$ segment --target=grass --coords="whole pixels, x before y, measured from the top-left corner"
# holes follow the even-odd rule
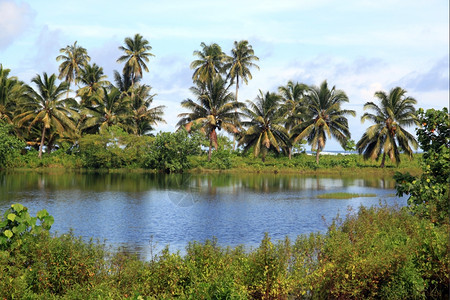
[[[377,195],[373,193],[362,194],[352,193],[336,192],[334,193],[328,193],[322,194],[317,196],[317,198],[322,199],[346,199],[362,197],[376,197]]]

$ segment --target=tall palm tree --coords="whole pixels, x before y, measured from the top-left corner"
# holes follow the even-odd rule
[[[88,104],[90,99],[98,93],[102,93],[103,91],[102,87],[105,87],[111,83],[105,79],[108,77],[103,73],[103,68],[94,63],[93,65],[87,64],[80,70],[79,79],[80,83],[84,86],[77,91],[77,95],[81,97],[82,104]]]
[[[303,122],[295,126],[292,130],[295,136],[294,143],[304,138],[307,139],[308,144],[312,146],[312,151],[316,151],[316,163],[319,164],[319,155],[325,146],[327,138],[335,137],[343,148],[347,141],[351,136],[348,125],[347,115],[356,116],[354,110],[345,110],[341,109],[341,104],[350,101],[344,91],[340,90],[336,90],[334,86],[329,90],[326,80],[318,87],[314,86],[310,87],[305,97],[305,102],[307,109],[307,119]]]
[[[229,69],[228,75],[232,80],[235,84],[236,89],[235,96],[236,101],[238,101],[238,93],[240,82],[241,81],[248,85],[248,80],[253,78],[249,68],[255,68],[259,70],[259,66],[254,63],[254,61],[259,61],[258,57],[254,55],[254,51],[246,39],[238,42],[236,40],[234,43],[234,47],[231,51],[231,56],[224,58],[227,62],[225,65],[225,69]],[[235,136],[233,139],[233,149],[235,149]]]
[[[102,87],[103,91],[101,94],[95,95],[96,99],[91,106],[86,106],[81,112],[87,116],[82,126],[82,130],[89,133],[93,133],[102,132],[112,125],[118,125],[128,131],[129,126],[126,122],[130,115],[130,104],[129,97],[122,97],[120,90],[113,86],[109,88]]]
[[[390,90],[389,95],[382,91],[377,91],[374,96],[381,102],[379,106],[372,102],[367,102],[364,106],[364,110],[371,110],[375,113],[366,113],[361,117],[361,121],[369,120],[376,124],[369,127],[358,142],[356,146],[359,153],[363,153],[365,159],[369,158],[378,160],[382,152],[383,154],[380,167],[384,167],[386,155],[388,155],[392,162],[400,163],[400,150],[404,150],[411,158],[413,151],[411,145],[417,150],[418,144],[413,136],[402,127],[414,125],[419,125],[415,113],[414,104],[418,103],[414,98],[405,96],[407,91],[399,87]]]
[[[189,131],[194,127],[199,126],[201,131],[206,134],[210,142],[208,154],[208,160],[211,160],[212,147],[218,148],[217,137],[217,130],[223,129],[228,132],[234,134],[238,132],[239,114],[236,109],[243,107],[243,103],[235,101],[233,93],[229,91],[224,80],[221,76],[216,75],[213,80],[208,84],[197,81],[197,87],[192,87],[191,92],[196,96],[196,101],[189,99],[182,101],[181,106],[190,110],[190,113],[182,113],[177,116],[181,118],[177,126],[183,126]]]
[[[135,34],[134,38],[128,37],[124,39],[125,45],[118,48],[123,51],[125,54],[118,58],[117,61],[119,63],[126,62],[122,73],[131,75],[131,80],[132,86],[139,79],[143,77],[143,71],[150,72],[145,62],[149,62],[149,58],[155,55],[149,52],[152,48],[149,44],[148,40],[144,39],[142,35],[138,34]]]
[[[287,145],[287,149],[290,160],[292,156],[292,148],[294,144],[294,137],[291,131],[293,127],[299,124],[305,120],[305,116],[306,108],[304,104],[304,97],[308,87],[307,85],[297,82],[289,81],[286,86],[280,86],[278,89],[282,102],[280,106],[280,110],[282,111],[285,121],[284,122],[285,127],[289,134],[289,144]]]
[[[132,114],[131,118],[132,122],[132,133],[140,136],[147,134],[155,128],[152,127],[158,123],[165,123],[165,121],[162,117],[164,113],[165,106],[162,105],[150,108],[153,101],[154,95],[150,93],[151,87],[147,85],[138,85],[133,93],[133,97],[130,98],[131,104]]]
[[[31,82],[37,86],[37,91],[28,85],[27,88],[26,100],[22,103],[22,112],[16,116],[14,120],[19,127],[28,122],[28,131],[35,125],[39,124],[42,126],[41,131],[41,137],[39,153],[39,158],[41,158],[45,139],[46,130],[50,130],[55,129],[59,135],[63,136],[67,134],[67,131],[75,131],[76,127],[72,117],[77,117],[77,112],[69,108],[67,102],[74,102],[74,99],[63,98],[63,94],[69,89],[69,82],[62,82],[56,86],[56,74],[49,76],[43,72],[43,77],[36,75]]]
[[[77,83],[79,79],[79,75],[81,72],[81,68],[89,62],[90,58],[87,53],[86,49],[77,45],[77,41],[75,41],[73,45],[68,45],[64,48],[61,48],[60,51],[61,55],[57,56],[56,61],[62,61],[59,67],[59,78],[60,80],[64,79],[69,84],[69,88],[67,90],[67,98],[70,88],[70,84],[73,82]]]
[[[243,108],[243,115],[249,120],[242,122],[242,125],[247,128],[239,142],[240,145],[244,145],[244,151],[246,151],[254,145],[254,156],[256,157],[261,153],[262,157],[262,161],[265,161],[266,154],[271,148],[279,152],[283,146],[289,142],[288,132],[281,124],[283,117],[279,108],[279,104],[280,98],[278,94],[267,92],[265,95],[260,89],[260,93],[256,99],[256,103],[249,101],[247,107]]]
[[[235,93],[237,102],[238,96],[238,91],[241,80],[246,84],[248,84],[248,80],[253,78],[249,68],[255,68],[259,70],[259,66],[254,63],[254,61],[259,61],[258,57],[254,55],[254,51],[246,39],[238,42],[236,40],[234,43],[234,47],[231,51],[231,56],[227,58],[227,63],[224,68],[229,69],[228,73],[230,78],[231,77],[236,86],[236,91]]]
[[[201,51],[195,50],[193,55],[199,58],[195,60],[190,65],[191,69],[195,69],[194,73],[192,78],[194,82],[199,81],[202,83],[208,83],[213,80],[216,76],[216,74],[220,74],[224,72],[224,64],[227,56],[226,55],[218,44],[214,43],[210,45],[206,45],[203,41],[201,44],[202,49]]]
[[[20,99],[23,98],[25,90],[24,88],[24,84],[15,77],[10,77],[9,74],[11,70],[9,69],[3,68],[2,64],[0,64],[0,119],[11,125],[15,110]]]

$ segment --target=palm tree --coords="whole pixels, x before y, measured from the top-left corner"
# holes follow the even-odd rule
[[[126,130],[130,128],[127,124],[127,119],[130,115],[130,106],[129,97],[122,97],[120,90],[113,86],[109,88],[102,87],[103,91],[102,93],[95,96],[96,99],[91,106],[86,106],[81,112],[87,116],[81,129],[86,132],[93,133],[102,132],[112,125],[118,125]]]
[[[0,120],[3,120],[11,125],[15,110],[20,99],[22,99],[24,95],[24,84],[15,77],[9,77],[10,69],[3,68],[2,64],[0,64]]]
[[[137,135],[141,136],[147,134],[154,129],[153,126],[158,124],[158,122],[165,123],[165,121],[162,117],[164,113],[163,111],[165,107],[162,105],[151,108],[150,107],[153,101],[154,95],[150,93],[151,87],[147,85],[140,85],[136,87],[130,100],[131,101],[132,117],[132,132]]]
[[[194,82],[199,81],[202,83],[207,83],[211,81],[215,78],[217,74],[223,73],[224,69],[224,63],[226,59],[226,55],[218,44],[214,43],[210,45],[206,45],[203,41],[201,44],[202,50],[198,51],[199,50],[194,51],[193,55],[199,57],[190,64],[191,69],[195,69],[194,73],[192,78]]]
[[[278,89],[280,96],[281,94],[282,103],[280,109],[282,112],[285,120],[284,123],[285,127],[289,134],[289,144],[287,145],[287,149],[290,160],[292,156],[292,148],[294,144],[294,137],[291,131],[293,127],[299,124],[304,121],[306,109],[304,105],[304,99],[303,99],[308,88],[308,86],[297,82],[289,81],[286,86],[280,86]]]
[[[64,93],[69,89],[69,82],[62,82],[56,86],[56,76],[54,73],[49,77],[47,73],[43,73],[43,79],[40,75],[36,75],[31,82],[37,86],[37,91],[28,85],[27,88],[26,100],[22,103],[22,113],[18,114],[14,119],[19,127],[28,122],[28,130],[30,131],[33,126],[37,124],[42,124],[39,154],[39,158],[41,158],[45,139],[46,130],[56,130],[58,134],[62,136],[66,135],[68,130],[75,131],[76,127],[72,117],[77,117],[77,112],[69,108],[67,104],[76,100],[72,99],[62,99]]]
[[[212,146],[218,149],[217,136],[217,130],[223,129],[228,132],[234,134],[238,132],[237,128],[239,121],[239,113],[236,112],[236,109],[243,107],[243,103],[235,101],[233,93],[229,92],[224,79],[217,74],[209,84],[198,81],[196,87],[192,87],[191,92],[197,97],[196,101],[189,99],[182,101],[181,106],[192,111],[191,113],[182,113],[177,116],[181,118],[177,126],[183,126],[189,131],[194,127],[199,126],[201,131],[207,135],[210,142],[208,154],[208,160],[211,160]]]
[[[238,101],[238,93],[240,81],[242,81],[246,84],[248,84],[248,80],[252,79],[252,75],[249,69],[253,67],[259,70],[259,66],[252,62],[255,61],[259,61],[258,57],[254,55],[254,51],[246,39],[238,42],[236,40],[234,43],[234,47],[231,51],[232,56],[226,57],[227,63],[224,68],[229,70],[228,75],[236,85],[235,99]],[[233,139],[233,149],[235,149],[235,136]]]
[[[234,43],[234,47],[231,51],[232,56],[228,57],[228,62],[224,68],[229,69],[229,77],[232,78],[236,86],[236,91],[235,93],[237,102],[238,96],[238,92],[240,81],[242,81],[246,84],[248,84],[248,79],[252,80],[252,75],[249,69],[253,67],[259,70],[259,66],[252,62],[255,61],[259,61],[258,57],[254,55],[254,51],[246,39],[238,42],[236,40]]]
[[[336,90],[334,85],[330,91],[326,80],[318,87],[314,86],[309,88],[305,98],[305,102],[307,110],[306,114],[307,116],[305,121],[295,126],[292,130],[295,137],[294,143],[304,138],[307,139],[308,144],[312,146],[312,151],[316,151],[316,163],[319,164],[319,154],[325,146],[327,138],[335,137],[343,148],[347,141],[351,136],[348,126],[348,122],[346,115],[356,115],[353,110],[345,110],[341,109],[341,104],[349,101],[347,96],[343,90]]]
[[[134,38],[128,37],[124,39],[125,47],[120,45],[119,49],[123,51],[125,54],[118,58],[117,61],[119,63],[126,62],[122,73],[131,75],[131,85],[132,85],[143,76],[143,71],[150,72],[145,62],[149,62],[149,58],[155,55],[149,52],[152,48],[149,44],[148,40],[144,39],[140,34],[135,34]]]
[[[247,107],[243,108],[243,115],[249,120],[241,123],[243,126],[249,128],[243,133],[243,137],[240,139],[239,144],[244,145],[244,151],[246,151],[254,145],[254,156],[257,157],[261,152],[262,156],[262,160],[264,163],[267,152],[271,149],[275,149],[278,153],[284,145],[287,144],[289,139],[287,130],[281,125],[283,119],[279,107],[280,98],[278,94],[267,92],[265,95],[260,89],[260,95],[257,96],[256,103],[249,101]]]
[[[68,45],[64,48],[61,48],[60,51],[61,55],[57,56],[56,60],[58,61],[63,60],[59,67],[59,78],[60,80],[64,79],[69,84],[69,88],[67,90],[67,98],[71,82],[77,83],[79,79],[79,75],[81,72],[81,68],[87,64],[90,60],[90,58],[87,54],[87,50],[83,47],[77,46],[77,41],[72,45]]]
[[[81,97],[81,104],[88,104],[90,99],[95,95],[103,92],[102,87],[105,87],[111,83],[105,79],[108,77],[103,73],[103,68],[94,63],[93,65],[87,64],[82,68],[81,68],[79,76],[79,80],[84,86],[77,91],[77,95]]]
[[[369,127],[358,142],[356,146],[360,154],[363,153],[364,160],[369,158],[378,160],[382,152],[383,154],[380,167],[384,167],[386,155],[388,155],[392,162],[400,163],[400,150],[404,150],[411,158],[413,152],[410,145],[417,149],[418,143],[413,136],[402,127],[414,125],[419,125],[415,113],[415,109],[413,105],[418,102],[413,98],[404,96],[407,91],[399,87],[390,90],[389,95],[382,91],[377,91],[374,96],[378,98],[380,102],[380,107],[372,102],[367,102],[364,106],[364,110],[371,109],[374,113],[366,113],[361,117],[361,121],[369,120],[376,123]]]

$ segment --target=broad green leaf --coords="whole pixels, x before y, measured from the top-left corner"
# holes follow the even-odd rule
[[[37,214],[37,216],[36,214],[37,218],[41,220],[45,217],[49,215],[46,209],[42,209],[44,210],[40,210]]]
[[[17,212],[22,212],[20,211],[24,210],[24,206],[23,205],[19,203],[14,203],[16,204],[12,204],[11,207]]]
[[[5,232],[4,230],[4,235],[9,238],[11,238],[13,236],[13,232],[10,230],[6,230]]]
[[[16,214],[11,213],[9,214],[8,214],[7,218],[9,218],[7,219],[11,221],[14,222],[17,216]]]

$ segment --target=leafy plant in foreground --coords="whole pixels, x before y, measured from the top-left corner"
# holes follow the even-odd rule
[[[423,172],[421,176],[416,178],[408,173],[404,174],[397,172],[394,177],[397,183],[396,189],[399,196],[406,194],[410,195],[408,202],[411,210],[418,215],[425,217],[430,218],[432,222],[443,223],[449,223],[449,214],[450,206],[449,202],[450,176],[450,121],[447,108],[443,108],[441,111],[432,109],[425,111],[419,108],[418,115],[419,122],[422,124],[422,128],[417,128],[417,134],[420,145],[424,152],[422,159],[422,166]]]
[[[19,239],[24,235],[28,233],[33,234],[38,234],[44,231],[49,231],[54,221],[53,217],[49,215],[45,209],[38,212],[36,217],[31,217],[27,208],[20,204],[17,203],[12,205],[4,214],[0,223],[0,250],[4,250],[11,246],[11,244]],[[40,221],[40,225],[38,225],[37,221]]]

